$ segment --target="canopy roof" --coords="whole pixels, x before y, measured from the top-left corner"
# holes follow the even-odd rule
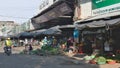
[[[93,21],[88,23],[76,25],[78,28],[87,28],[85,27],[94,28],[105,27],[107,25],[111,26],[115,25],[120,24],[120,18],[115,18],[117,19],[105,20]]]
[[[47,30],[42,32],[42,34],[60,34],[61,32],[62,31],[58,28],[61,26],[54,26],[56,27],[52,27],[48,29]]]
[[[23,37],[33,37],[33,33],[27,32],[22,32],[18,34],[17,35],[18,38]]]

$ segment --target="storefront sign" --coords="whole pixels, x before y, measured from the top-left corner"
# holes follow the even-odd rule
[[[58,0],[41,0],[40,3],[39,9],[39,13],[40,13],[51,6],[52,5],[56,2],[60,1]]]
[[[112,12],[117,11],[119,11],[120,9],[120,0],[92,0],[92,16],[103,14]]]
[[[47,8],[48,7],[54,3],[54,0],[41,0],[41,2],[39,8],[40,10],[45,9],[45,6]]]

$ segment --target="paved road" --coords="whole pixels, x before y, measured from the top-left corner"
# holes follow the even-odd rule
[[[77,61],[74,61],[71,59],[65,56],[42,56],[28,55],[22,55],[18,54],[17,50],[18,51],[22,50],[21,46],[20,48],[14,48],[13,50],[14,52],[12,53],[15,53],[10,56],[5,55],[1,50],[0,53],[0,68],[112,68],[114,67],[109,65],[106,66],[102,65],[104,66],[94,65],[89,64],[82,62],[84,61],[79,61],[79,64],[74,63]],[[115,67],[113,68],[118,68],[119,67]]]
[[[11,50],[13,50],[12,54],[13,53],[12,55],[8,56],[3,53],[3,47],[0,47],[0,68],[98,68],[98,67],[86,64],[81,63],[77,64],[73,63],[73,61],[72,61],[68,58],[64,56],[42,56],[28,55],[23,55],[17,54],[25,48],[23,47],[16,47]],[[40,46],[36,47],[35,45],[34,49],[40,48],[38,47]]]
[[[16,54],[9,56],[3,55],[5,54],[0,54],[0,68],[98,68],[100,67],[93,66],[86,64],[80,63],[82,64],[77,64],[73,63],[69,60],[67,60],[69,59],[63,56],[51,56],[45,57],[47,56],[41,56],[27,55],[22,55]]]

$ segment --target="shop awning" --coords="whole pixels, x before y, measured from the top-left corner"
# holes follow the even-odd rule
[[[33,37],[33,34],[29,32],[22,32],[16,35],[18,38],[23,37]]]
[[[70,28],[75,28],[75,25],[63,25],[59,27],[59,29]]]
[[[61,29],[60,31],[59,26],[54,26],[56,27],[52,27],[48,29],[47,30],[42,32],[42,34],[50,35],[53,34],[61,34]]]
[[[33,23],[43,23],[56,18],[63,16],[66,14],[68,14],[72,12],[72,10],[68,4],[64,2],[64,3],[59,4],[61,5],[55,6],[56,7],[43,14],[37,17],[33,17],[32,20],[33,21],[35,22]]]
[[[109,20],[108,19],[107,24],[111,25],[115,25],[120,24],[120,18],[115,19]]]
[[[75,29],[75,25],[63,25],[58,28],[63,32],[66,31],[73,31]]]
[[[37,36],[43,34],[41,33],[47,30],[45,29],[40,29],[42,30],[37,30],[30,32],[35,36]]]
[[[85,28],[89,27],[90,28],[94,28],[105,27],[107,25],[112,26],[113,25],[120,24],[120,18],[116,18],[118,19],[105,20],[93,21],[88,23],[82,24],[77,25],[78,28]]]
[[[114,18],[115,17],[120,17],[120,11],[117,11],[112,13],[106,14],[108,13],[104,14],[103,14],[95,16],[91,16],[86,19],[78,20],[74,22],[77,23],[88,21],[100,19],[112,18],[110,17]]]
[[[56,26],[52,27],[48,29],[44,29],[36,30],[31,32],[29,32],[33,34],[33,36],[44,35],[42,34],[47,35],[56,34],[60,34],[61,33],[61,29],[60,31],[59,26]]]

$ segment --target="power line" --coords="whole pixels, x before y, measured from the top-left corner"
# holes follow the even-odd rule
[[[0,15],[0,17],[2,17],[13,18],[25,19],[29,19],[31,18],[22,17],[18,17],[10,16]]]

